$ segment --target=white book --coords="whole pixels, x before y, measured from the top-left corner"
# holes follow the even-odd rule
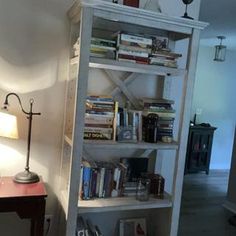
[[[141,57],[148,58],[149,54],[147,52],[137,51],[131,50],[119,49],[118,52],[118,54],[120,54],[132,56]]]
[[[148,45],[150,45],[151,47],[152,43],[152,39],[140,36],[132,35],[121,33],[121,40],[132,42],[136,43],[140,43]]]
[[[103,197],[103,190],[104,182],[105,172],[105,168],[101,168],[100,170],[101,178],[100,176],[99,190],[99,196],[98,194],[99,198],[101,198]]]

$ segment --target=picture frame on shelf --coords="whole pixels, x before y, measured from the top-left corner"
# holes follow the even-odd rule
[[[147,236],[146,219],[144,218],[133,218],[131,219],[121,219],[119,223],[119,236]]]

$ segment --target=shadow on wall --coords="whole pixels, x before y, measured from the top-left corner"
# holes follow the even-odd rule
[[[65,4],[62,0],[56,1],[52,0],[46,1],[18,0],[20,1],[10,0],[6,1],[0,0],[0,69],[1,73],[0,80],[0,88],[7,91],[13,91],[19,93],[24,93],[47,88],[52,86],[57,81],[59,61],[60,55],[66,50],[67,44],[67,38],[65,37],[67,28],[65,25],[66,20],[65,9],[70,3]]]

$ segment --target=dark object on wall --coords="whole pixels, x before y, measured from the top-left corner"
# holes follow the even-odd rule
[[[139,8],[139,0],[124,0],[123,3],[123,5],[132,6],[130,7],[135,7]]]
[[[190,126],[189,130],[188,143],[186,157],[185,170],[185,174],[188,173],[192,173],[200,171],[205,171],[207,175],[208,173],[209,175],[209,169],[211,154],[212,144],[214,131],[216,130],[216,127],[209,126],[203,125],[196,125],[194,126]]]
[[[111,2],[118,4],[118,0],[114,0]]]
[[[188,16],[187,11],[187,9],[188,5],[192,3],[194,1],[192,0],[182,0],[184,4],[186,4],[185,12],[183,16],[181,17],[189,19],[194,19],[192,17]]]

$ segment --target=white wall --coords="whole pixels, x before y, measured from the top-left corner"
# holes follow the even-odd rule
[[[64,102],[65,80],[67,76],[68,34],[68,23],[66,19],[66,11],[74,0],[43,0],[39,1],[33,0],[0,0],[0,103],[2,103],[7,92],[15,92],[19,94],[26,110],[28,107],[28,100],[32,97],[35,101],[34,111],[43,113],[40,117],[35,117],[33,121],[32,148],[30,163],[31,170],[36,172],[41,175],[46,183],[48,193],[46,214],[54,214],[56,223],[57,211],[57,200],[58,178],[59,172]],[[19,117],[20,133],[20,140],[11,140],[0,138],[0,174],[5,176],[13,175],[18,172],[23,170],[25,162],[27,127],[27,121],[21,112],[17,103],[16,99],[12,98],[9,101],[11,105],[10,110]],[[16,235],[19,236],[25,236],[29,235],[29,221],[23,220],[19,220],[15,214],[0,214],[0,227],[1,235],[8,236]],[[181,16],[184,12],[184,6],[182,2],[177,0],[159,0],[163,13],[175,16]],[[189,8],[189,15],[197,18],[200,4],[200,0],[193,2]],[[12,224],[7,224],[10,220]]]
[[[66,68],[68,32],[68,27],[65,12],[71,1],[55,0],[45,0],[41,1],[29,0],[0,0],[0,107],[3,102],[5,95],[9,92],[15,92],[19,94],[22,99],[22,103],[26,111],[29,107],[28,99],[32,97],[35,101],[34,112],[42,112],[42,116],[34,117],[33,122],[30,166],[32,170],[41,175],[46,184],[48,194],[46,214],[57,215],[57,198],[55,194],[58,186],[62,131],[63,123],[64,95],[65,88]],[[25,117],[20,110],[17,100],[13,97],[9,99],[10,107],[10,111],[18,115],[20,131],[20,140],[11,140],[0,138],[0,174],[4,176],[11,176],[24,169],[26,153],[27,127],[28,123]],[[25,236],[29,235],[30,229],[28,220],[19,220],[15,214],[0,214],[0,234],[6,236],[12,236],[14,235]]]
[[[218,128],[216,129],[213,142],[210,169],[229,169],[231,157],[236,117],[236,111],[235,107],[236,95],[235,91],[236,85],[235,75],[236,71],[235,63],[236,59],[236,51],[227,51],[226,62],[217,62],[213,61],[214,55],[214,47],[209,47],[201,46],[198,59],[196,81],[194,91],[194,97],[192,111],[192,116],[195,112],[197,107],[202,109],[202,113],[198,118],[199,123],[203,122],[208,123]]]

